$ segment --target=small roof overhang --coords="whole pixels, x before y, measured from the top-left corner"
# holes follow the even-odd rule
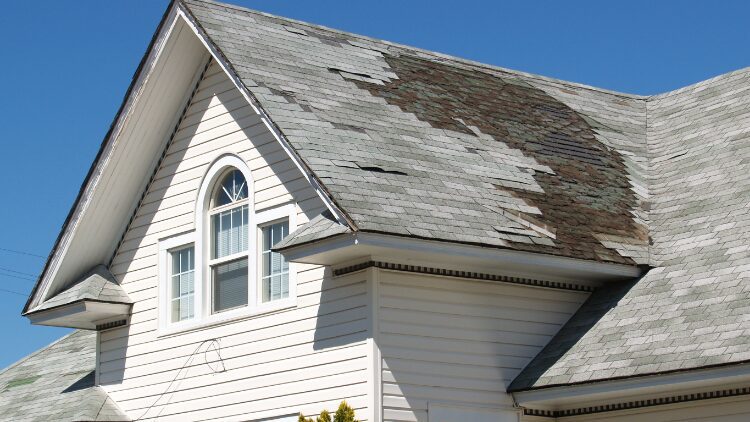
[[[24,315],[29,318],[32,324],[66,327],[93,330],[98,330],[125,325],[130,314],[133,302],[104,265],[98,265],[85,274],[67,288]]]
[[[40,325],[66,327],[90,330],[101,330],[126,325],[131,312],[132,304],[99,301],[87,299],[83,299],[76,302],[70,303],[47,309],[36,311],[26,314],[32,324]]]
[[[642,276],[644,268],[638,266],[599,262],[497,248],[448,242],[362,231],[353,232],[340,226],[336,228],[326,223],[317,222],[317,226],[326,226],[315,235],[311,235],[311,228],[307,224],[273,247],[291,262],[336,266],[370,258],[375,258],[393,262],[438,263],[456,268],[466,268],[479,272],[502,272],[507,275],[543,277],[550,280],[574,280],[595,283],[631,279]]]

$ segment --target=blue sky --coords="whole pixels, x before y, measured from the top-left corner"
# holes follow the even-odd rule
[[[4,4],[0,20],[0,49],[4,57],[0,71],[3,84],[0,111],[0,207],[0,331],[5,343],[0,352],[0,369],[68,332],[64,329],[32,326],[20,314],[23,304],[69,210],[93,158],[168,2],[164,0],[97,1],[81,0],[74,2],[17,0]],[[747,24],[750,2],[742,1],[548,1],[391,1],[367,2],[345,1],[233,1],[237,4],[276,14],[506,67],[631,93],[650,94],[666,91],[750,65],[750,28]]]

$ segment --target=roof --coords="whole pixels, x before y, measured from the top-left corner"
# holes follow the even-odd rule
[[[73,283],[70,287],[44,302],[38,307],[30,312],[45,310],[69,304],[83,300],[90,300],[102,302],[115,303],[132,304],[133,302],[122,287],[118,284],[111,272],[103,265],[99,265],[83,276],[78,281]]]
[[[32,354],[0,372],[0,420],[11,420],[16,422],[35,421],[118,421],[130,420],[108,396],[102,388],[94,386],[95,347],[96,333],[92,331],[75,331],[50,345]]]
[[[602,287],[581,309],[510,387],[517,390],[740,362],[750,359],[750,327],[746,316],[750,311],[750,260],[747,209],[750,205],[748,135],[750,124],[750,71],[742,70],[663,95],[647,97],[618,93],[505,69],[268,15],[239,7],[199,0],[179,0],[175,4],[194,20],[223,63],[252,96],[347,219],[336,224],[327,216],[314,219],[277,247],[286,247],[360,231],[488,246],[604,262],[653,267],[641,280]]]
[[[594,295],[511,385],[510,389],[519,390],[746,362],[750,360],[750,178],[750,72],[744,69],[674,92],[650,98],[648,104],[650,125],[648,135],[652,156],[650,172],[652,258],[656,266],[640,280],[603,290]]]
[[[366,231],[535,252],[605,262],[647,265],[654,268],[639,281],[608,285],[595,294],[510,387],[524,389],[740,362],[750,359],[750,279],[748,207],[750,203],[750,141],[750,71],[742,70],[660,96],[645,97],[623,94],[494,67],[255,12],[239,7],[199,0],[182,1],[224,59],[348,217],[349,229],[334,225],[330,219],[315,219],[276,248],[285,248],[352,231]]]
[[[348,227],[339,223],[329,211],[325,211],[299,227],[290,235],[275,244],[273,250],[281,250],[325,239],[331,237],[340,235],[353,233]]]
[[[599,261],[632,264],[648,261],[648,236],[641,204],[645,192],[641,164],[646,161],[645,104],[638,97],[604,92],[585,87],[532,76],[262,14],[229,5],[193,0],[186,1],[188,9],[293,147],[348,217],[354,230],[515,249]]]

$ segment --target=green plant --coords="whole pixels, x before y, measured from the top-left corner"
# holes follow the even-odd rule
[[[344,401],[342,401],[335,413],[332,421],[330,413],[326,410],[323,410],[318,417],[314,420],[311,418],[305,418],[301,413],[299,416],[298,422],[360,422],[355,419],[355,411]]]

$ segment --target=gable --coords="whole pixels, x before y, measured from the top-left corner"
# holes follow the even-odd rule
[[[645,153],[645,109],[641,98],[602,92],[594,94],[582,87],[510,72],[433,53],[262,14],[237,7],[198,0],[186,0],[187,9],[273,119],[289,142],[316,174],[359,231],[486,246],[628,265],[648,263],[648,239],[641,202],[646,191],[638,163]],[[602,105],[595,111],[577,105],[589,101]],[[552,96],[546,91],[575,93]]]
[[[283,150],[273,135],[216,62],[211,61],[196,88],[177,130],[164,153],[163,157],[112,260],[111,271],[128,292],[138,292],[134,312],[145,306],[152,306],[157,294],[153,281],[157,276],[157,263],[158,241],[196,230],[196,212],[198,192],[210,166],[219,157],[230,154],[243,160],[251,170],[254,190],[251,194],[255,211],[260,212],[290,203],[294,203],[304,221],[321,213],[326,208],[313,188]]]
[[[111,264],[115,252],[125,240],[123,231],[134,224],[135,212],[162,156],[165,146],[172,137],[195,86],[204,71],[204,63],[215,54],[196,31],[178,3],[173,3],[167,11],[131,84],[124,101],[72,208],[53,249],[24,309],[26,315],[45,301],[68,287],[95,266]],[[290,171],[293,166],[305,176],[306,184],[314,184],[316,195],[324,201],[328,210],[341,215],[294,153],[279,137],[269,119],[255,105],[250,104],[239,118],[251,118],[249,109],[282,148],[276,159],[283,155],[290,159],[280,171]],[[236,80],[226,79],[225,86],[241,87]],[[235,103],[251,100],[243,90],[242,99],[234,98]],[[185,185],[172,188],[172,193],[183,189]],[[274,195],[274,191],[266,191],[263,195]],[[228,104],[230,111],[238,104]]]
[[[205,49],[190,28],[177,18],[175,10],[169,10],[165,16],[144,59],[134,77],[121,108],[108,133],[63,227],[40,278],[24,310],[28,311],[56,294],[97,265],[108,263],[117,245],[117,240],[122,234],[171,131],[188,94],[195,82],[200,63],[205,63],[207,56]]]

